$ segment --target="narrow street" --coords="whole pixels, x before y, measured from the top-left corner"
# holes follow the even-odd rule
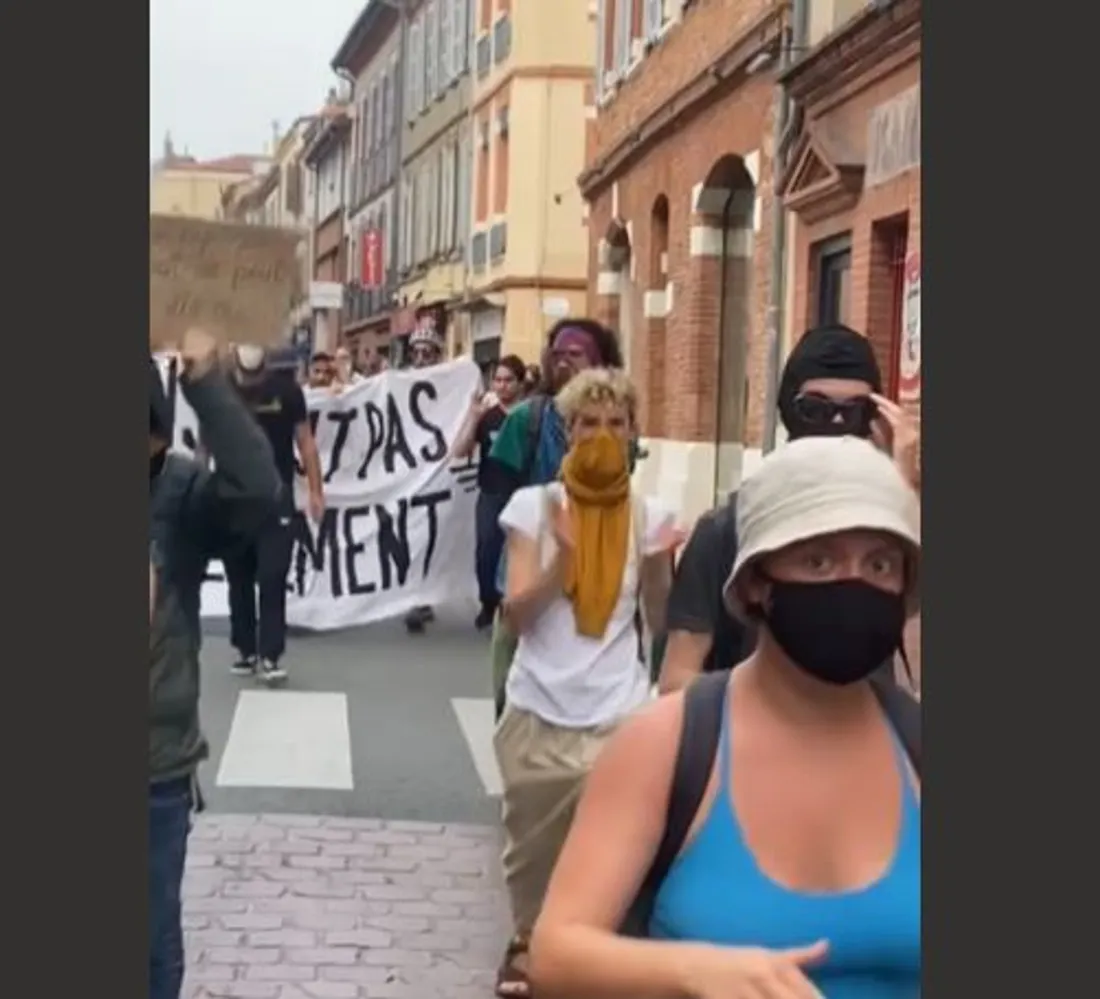
[[[492,711],[487,689],[487,640],[473,633],[468,614],[451,611],[421,636],[408,636],[400,622],[292,639],[287,663],[293,675],[286,689],[267,691],[227,673],[231,655],[222,621],[209,622],[203,654],[203,716],[212,756],[200,775],[208,809],[195,824],[184,888],[188,970],[185,999],[232,997],[263,999],[482,999],[491,993],[493,973],[507,931],[505,903],[499,879],[496,776],[491,749]]]

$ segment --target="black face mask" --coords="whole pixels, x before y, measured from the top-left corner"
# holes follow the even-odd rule
[[[774,639],[794,664],[818,680],[835,685],[848,685],[865,679],[882,666],[901,645],[906,616],[904,595],[887,592],[861,580],[841,580],[821,583],[803,583],[772,581],[771,598],[762,615]]]

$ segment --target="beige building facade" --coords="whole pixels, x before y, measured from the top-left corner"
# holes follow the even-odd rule
[[[149,198],[151,214],[179,215],[188,217],[215,220],[222,217],[222,199],[226,189],[255,177],[262,177],[270,165],[272,159],[261,156],[239,155],[201,162],[188,154],[176,154],[171,138],[166,136],[163,156],[151,166]]]
[[[595,61],[595,29],[588,0],[556,0],[552,3],[514,3],[509,0],[475,0],[473,26],[471,116],[473,152],[472,185],[472,230],[468,249],[467,298],[472,346],[498,339],[500,353],[516,353],[529,362],[539,361],[546,330],[558,317],[583,314],[586,307],[588,237],[577,179],[585,165],[586,93],[591,91]]]

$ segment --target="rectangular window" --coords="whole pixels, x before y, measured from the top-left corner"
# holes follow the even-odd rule
[[[372,84],[372,100],[373,104],[372,117],[372,130],[370,148],[371,155],[377,150],[381,142],[383,123],[382,92],[381,82],[377,78]]]
[[[434,99],[436,92],[438,25],[435,0],[430,0],[425,12],[424,89],[423,106],[427,106],[428,102]]]
[[[851,289],[851,239],[849,234],[822,242],[817,249],[817,286],[816,325],[841,324],[848,325]]]
[[[505,15],[497,20],[493,29],[493,56],[495,64],[499,64],[507,59],[511,53],[512,45],[512,28],[509,15]]]
[[[455,77],[460,76],[467,68],[467,53],[469,30],[469,25],[467,20],[468,6],[468,0],[452,0],[453,4],[452,27],[452,70]]]
[[[506,214],[508,205],[509,157],[508,122],[508,106],[497,108],[495,122],[495,132],[493,179],[493,213],[499,215]]]
[[[441,93],[450,83],[454,74],[452,67],[452,24],[453,0],[439,0],[439,35],[438,39],[439,71],[438,89]]]
[[[644,0],[644,37],[651,42],[657,38],[663,25],[664,15],[664,0]]]
[[[633,28],[633,9],[632,0],[616,0],[615,9],[615,33],[614,66],[618,72],[622,72],[629,66]]]
[[[421,21],[419,19],[409,27],[408,44],[408,51],[405,63],[407,72],[406,105],[406,120],[414,121],[420,109],[420,94],[422,90],[423,76],[423,46]]]

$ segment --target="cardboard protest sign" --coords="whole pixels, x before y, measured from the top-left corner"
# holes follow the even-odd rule
[[[150,344],[153,351],[175,345],[188,327],[199,326],[223,342],[267,344],[281,341],[299,285],[299,265],[295,255],[299,234],[286,230],[153,214],[150,218]]]

